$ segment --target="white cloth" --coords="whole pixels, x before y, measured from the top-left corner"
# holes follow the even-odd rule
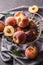
[[[1,57],[3,61],[10,61],[11,60],[11,56],[3,51],[10,51],[12,46],[11,42],[9,42],[4,38],[2,38],[1,43]]]

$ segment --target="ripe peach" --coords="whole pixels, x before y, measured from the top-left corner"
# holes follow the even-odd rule
[[[7,17],[5,21],[5,25],[9,25],[14,26],[16,25],[16,19],[14,17],[10,16],[11,17]]]
[[[14,28],[11,26],[5,26],[4,31],[3,31],[5,36],[13,36],[14,32]]]
[[[28,47],[27,47],[25,51],[25,55],[27,58],[34,59],[37,55],[38,52],[36,46],[32,46],[32,45]]]
[[[14,33],[13,37],[13,41],[19,44],[25,43],[26,37],[25,33],[22,31],[18,31]]]
[[[2,32],[3,31],[5,26],[3,22],[4,21],[0,21],[0,32]]]
[[[18,17],[22,15],[22,16],[26,16],[24,12],[23,11],[19,11],[15,13],[14,17]]]
[[[27,16],[26,16],[24,12],[18,11],[20,12],[15,13],[14,17],[15,17],[17,21],[17,25],[22,28],[24,28],[28,26],[29,25],[29,21]]]
[[[26,32],[27,40],[31,42],[32,41],[36,39],[36,31],[34,29],[30,29],[30,30]]]
[[[28,10],[30,13],[34,13],[38,12],[39,9],[38,6],[34,5],[32,7],[31,5],[28,9]]]
[[[22,17],[24,18],[18,18],[18,22],[17,23],[19,27],[24,28],[28,26],[29,25],[29,21],[27,17]]]

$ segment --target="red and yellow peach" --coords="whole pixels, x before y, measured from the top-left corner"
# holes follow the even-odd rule
[[[0,32],[3,32],[5,26],[3,22],[4,21],[0,21]]]
[[[14,26],[16,25],[16,19],[12,16],[8,17],[7,17],[5,21],[5,25],[9,25]]]
[[[22,31],[18,31],[14,33],[13,37],[13,41],[19,44],[25,43],[26,37],[25,33]]]
[[[27,47],[25,51],[25,55],[27,58],[34,59],[37,55],[38,52],[36,46],[32,46],[32,45],[28,47]]]
[[[4,31],[3,31],[5,36],[10,36],[8,37],[13,36],[14,32],[14,28],[11,26],[5,26]]]
[[[20,12],[15,13],[14,17],[15,17],[17,21],[17,25],[22,28],[24,28],[28,26],[29,25],[29,21],[27,16],[26,16],[24,12],[18,11]]]
[[[30,30],[26,32],[27,40],[30,42],[36,39],[36,31],[34,29],[30,29]]]

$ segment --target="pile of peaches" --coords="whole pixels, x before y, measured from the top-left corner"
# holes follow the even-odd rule
[[[12,38],[13,42],[20,44],[22,44],[28,41],[29,42],[30,42],[34,41],[37,37],[37,33],[36,28],[37,28],[35,22],[33,20],[26,16],[26,15],[23,11],[19,11],[15,13],[14,16],[7,17],[5,21],[5,24],[1,22],[0,23],[0,31],[3,31],[5,36],[10,37]]]
[[[21,44],[28,42],[31,42],[37,39],[38,33],[37,26],[35,22],[27,16],[26,15],[23,11],[17,11],[14,15],[14,16],[7,17],[5,20],[5,23],[2,22],[4,21],[0,21],[0,32],[3,32],[4,34],[4,36],[11,38],[14,43]],[[25,52],[25,56],[30,58],[31,59],[35,58],[36,57],[38,52],[36,46],[30,46],[26,48]],[[38,7],[37,6],[33,6],[29,8],[29,12],[32,13],[34,13],[38,11]]]

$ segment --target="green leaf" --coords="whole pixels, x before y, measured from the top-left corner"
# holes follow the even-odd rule
[[[7,13],[5,15],[6,17],[13,16],[13,14]]]
[[[17,56],[21,56],[21,53],[18,51],[14,50],[10,52],[12,53],[12,54]]]

